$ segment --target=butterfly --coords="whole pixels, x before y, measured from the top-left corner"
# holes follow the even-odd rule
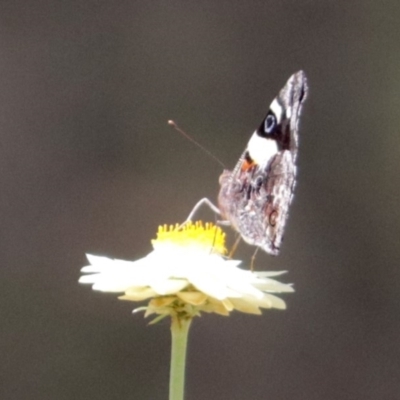
[[[202,204],[206,203],[218,214],[223,218],[221,222],[229,225],[240,234],[241,238],[247,243],[258,247],[272,255],[278,255],[280,248],[296,182],[296,163],[298,148],[298,127],[303,104],[307,97],[308,89],[307,79],[304,71],[299,71],[290,77],[275,99],[271,103],[267,114],[259,127],[255,130],[239,160],[233,170],[224,170],[219,179],[220,187],[218,198],[218,208],[206,198],[199,201],[192,211],[187,220],[191,220],[193,215]]]

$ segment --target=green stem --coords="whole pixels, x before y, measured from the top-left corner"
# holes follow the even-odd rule
[[[184,400],[184,395],[185,371],[186,354],[188,335],[190,326],[192,319],[190,318],[185,318],[181,319],[175,316],[176,317],[172,317],[171,331],[172,339],[170,373],[170,377],[169,400]]]

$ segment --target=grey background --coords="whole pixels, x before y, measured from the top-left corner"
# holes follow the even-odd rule
[[[194,321],[190,339],[187,380],[187,399],[394,399],[400,397],[400,214],[399,210],[400,136],[400,3],[396,1],[93,1],[0,1],[0,324],[0,399],[166,399],[168,391],[169,327],[166,321],[150,328],[140,315],[130,315],[134,304],[117,301],[115,296],[96,293],[77,283],[87,252],[134,260],[151,251],[150,241],[159,224],[182,221],[199,198],[207,196],[215,201],[221,167],[165,124],[171,117],[231,168],[235,164],[250,135],[264,116],[271,100],[292,73],[303,68],[309,77],[310,95],[304,109],[300,132],[299,181],[280,257],[274,258],[260,253],[256,263],[260,269],[288,269],[285,281],[295,283],[296,293],[286,297],[289,310],[265,312],[262,318],[235,313],[229,318],[207,315]],[[248,260],[253,250],[243,244],[236,256]],[[205,212],[204,217],[213,221],[213,214]]]

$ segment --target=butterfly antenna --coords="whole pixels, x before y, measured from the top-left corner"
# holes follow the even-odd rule
[[[199,143],[184,131],[172,120],[169,120],[168,123],[171,126],[182,135],[202,150],[212,158],[220,165],[222,166],[222,168],[226,169],[225,165],[214,155],[207,149]]]

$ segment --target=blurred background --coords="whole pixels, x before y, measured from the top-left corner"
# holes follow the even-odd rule
[[[237,1],[94,1],[1,1],[0,26],[0,299],[1,399],[167,399],[170,343],[168,320],[150,327],[141,315],[130,315],[136,304],[118,301],[114,295],[101,294],[77,283],[82,265],[86,265],[85,252],[125,259],[137,259],[149,253],[158,224],[182,222],[196,202],[205,195],[215,202],[221,167],[166,124],[172,118],[232,169],[251,135],[266,113],[269,104],[291,74],[302,68],[308,75],[310,91],[301,119],[298,185],[280,256],[275,258],[258,252],[257,269],[288,270],[282,281],[295,283],[296,293],[286,296],[287,311],[267,311],[260,317],[233,313],[230,318],[208,315],[196,319],[191,330],[186,391],[188,399],[325,399],[400,399],[400,181],[400,3],[396,1]],[[254,249],[242,243],[236,255],[247,263]],[[204,210],[203,218],[214,221],[214,214]]]

